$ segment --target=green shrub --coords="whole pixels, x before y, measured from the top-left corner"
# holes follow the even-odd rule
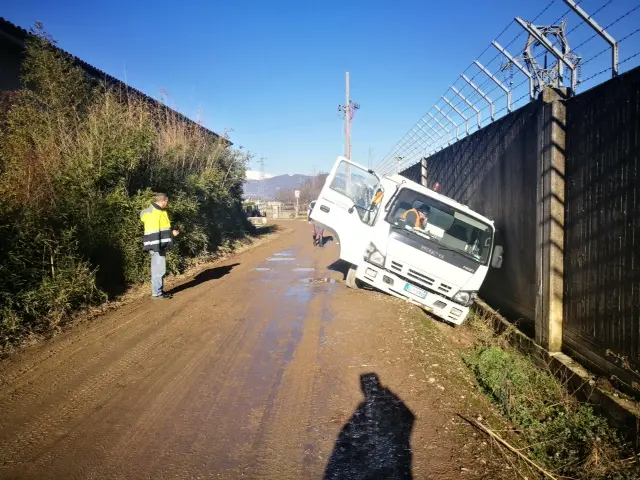
[[[634,456],[632,452],[620,439],[615,430],[610,427],[603,418],[595,414],[590,406],[577,401],[554,376],[540,369],[529,359],[510,349],[504,349],[497,346],[483,346],[465,356],[465,361],[475,374],[481,385],[510,421],[519,428],[522,443],[527,445],[524,452],[541,465],[558,475],[584,479],[627,479],[638,478],[637,465],[631,465],[620,460]]]
[[[92,86],[68,56],[53,47],[52,40],[37,26],[36,36],[28,41],[23,76],[24,88],[12,97],[8,110],[0,114],[0,348],[16,342],[31,332],[44,333],[61,325],[73,312],[122,293],[130,286],[149,279],[149,258],[141,249],[142,229],[138,213],[152,202],[154,190],[169,194],[169,216],[181,234],[168,257],[169,272],[180,273],[197,257],[208,258],[216,254],[220,246],[254,231],[242,210],[242,187],[248,155],[230,148],[221,140],[193,124],[188,124],[172,111],[106,85]]]

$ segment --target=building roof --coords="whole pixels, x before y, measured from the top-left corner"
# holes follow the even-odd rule
[[[155,99],[109,74],[54,45],[53,47],[67,56],[72,60],[74,64],[80,67],[95,81],[103,81],[109,85],[121,88],[132,94],[138,96],[151,104],[158,106],[174,114],[182,121],[188,124],[193,124],[206,133],[222,140],[226,142],[228,146],[232,145],[232,142],[192,120]],[[15,44],[21,48],[25,48],[25,43],[28,38],[34,36],[30,32],[10,22],[2,17],[0,17],[0,41],[4,40]]]

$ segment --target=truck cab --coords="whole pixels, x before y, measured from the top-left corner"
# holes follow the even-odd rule
[[[492,221],[452,199],[396,174],[382,177],[375,172],[343,157],[338,157],[311,213],[311,219],[334,232],[340,243],[340,258],[349,264],[346,282],[349,287],[355,288],[362,283],[415,304],[449,323],[458,325],[464,322],[490,267],[501,268],[503,248],[495,243],[495,227]]]

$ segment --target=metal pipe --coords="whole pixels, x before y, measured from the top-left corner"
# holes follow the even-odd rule
[[[508,112],[511,112],[511,91],[504,86],[494,75],[490,72],[477,60],[473,62],[495,83],[506,93],[507,97],[507,108]]]
[[[481,128],[481,113],[479,109],[464,96],[453,86],[451,86],[451,90],[476,112],[477,117],[478,129]]]
[[[514,65],[524,74],[528,77],[529,81],[529,88],[530,100],[535,100],[534,85],[534,81],[533,77],[515,58],[511,56],[509,52],[504,48],[496,41],[491,42],[495,48],[499,51]]]
[[[612,77],[616,77],[618,74],[619,65],[618,61],[619,55],[619,51],[618,42],[590,16],[575,2],[572,0],[564,0],[567,5],[586,23],[594,29],[612,48]]]
[[[451,102],[444,96],[440,96],[465,122],[466,129],[466,133],[468,136],[469,132],[469,126],[468,117],[467,117]]]
[[[469,79],[463,74],[460,76],[484,99],[489,103],[490,107],[490,115],[491,121],[495,121],[495,111],[494,102],[478,87]]]
[[[438,137],[435,144],[434,145],[434,151],[438,150],[436,149],[438,148],[442,148],[442,144],[441,143],[444,137],[442,134],[431,125],[429,123],[425,122],[425,126],[432,130]]]
[[[436,105],[434,105],[434,108],[450,123],[454,126],[455,130],[456,140],[460,139],[459,138],[459,134],[458,130],[459,125],[456,123],[447,115]]]
[[[443,130],[449,134],[451,133],[451,130],[446,128],[440,121],[429,112],[427,112],[427,115],[429,115],[431,119],[435,121]],[[450,139],[447,139],[447,143],[449,144],[451,143]]]
[[[432,143],[435,143],[436,141],[427,130],[423,129],[418,122],[417,127],[431,139]],[[421,119],[420,121],[426,124],[428,124],[423,120],[425,119]]]

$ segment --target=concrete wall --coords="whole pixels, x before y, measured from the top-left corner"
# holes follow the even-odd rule
[[[539,100],[517,110],[428,158],[427,171],[429,186],[439,181],[441,188],[440,192],[457,200],[493,220],[500,233],[500,242],[505,248],[504,262],[501,269],[491,269],[480,294],[492,305],[511,319],[522,319],[523,327],[532,333],[535,314],[536,290],[535,286],[536,272],[536,166],[539,119],[543,102]],[[416,164],[402,174],[420,183],[421,165]]]
[[[552,352],[564,351],[610,379],[621,389],[640,398],[640,66],[583,94],[568,98],[566,92],[548,89],[537,100],[426,159],[428,187],[439,181],[443,193],[467,205],[494,220],[502,234],[505,256],[502,270],[491,270],[480,295],[511,320],[524,319],[524,331],[534,336],[538,344]],[[420,162],[402,173],[415,181],[421,180],[421,167]]]

